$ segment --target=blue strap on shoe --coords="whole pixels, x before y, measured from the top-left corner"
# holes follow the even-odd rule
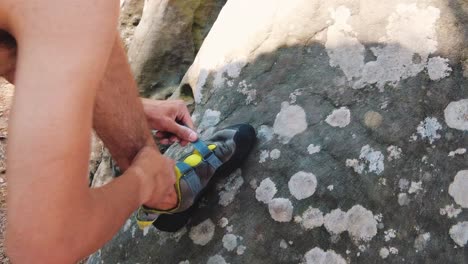
[[[177,162],[176,166],[180,171],[183,176],[182,180],[184,180],[187,184],[193,193],[194,194],[198,194],[202,189],[203,188],[199,178],[196,174],[192,167],[191,168],[188,164],[181,162]]]
[[[202,140],[198,140],[194,142],[192,142],[192,143],[195,149],[200,153],[203,158],[204,162],[205,161],[215,170],[221,166],[223,164],[219,159],[207,146]]]

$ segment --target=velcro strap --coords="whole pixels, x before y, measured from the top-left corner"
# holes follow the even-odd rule
[[[183,162],[178,162],[177,161],[176,166],[179,170],[182,175],[183,175],[190,171],[191,169],[192,171],[192,167],[189,165]]]
[[[200,154],[203,158],[205,158],[209,156],[212,152],[202,140],[198,140],[194,142],[192,142],[192,143],[194,147]]]
[[[191,190],[194,195],[196,195],[201,191],[203,187],[198,176],[197,176],[195,172],[189,165],[182,162],[178,162],[176,165],[183,175],[181,179],[185,181]]]
[[[202,140],[197,140],[196,142],[192,142],[192,143],[194,147],[202,156],[205,161],[215,170],[220,167],[222,163],[219,159],[207,146]]]
[[[213,153],[206,158],[205,157],[205,161],[215,170],[217,169],[223,164],[220,159],[213,154],[215,153]]]

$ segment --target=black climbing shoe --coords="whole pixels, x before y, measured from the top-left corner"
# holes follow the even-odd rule
[[[210,184],[213,178],[225,177],[232,173],[235,169],[239,168],[251,150],[256,140],[256,133],[252,126],[245,124],[241,124],[228,127],[217,132],[209,139],[204,142],[200,140],[196,142],[192,143],[195,149],[193,153],[176,164],[176,176],[177,174],[176,189],[179,197],[177,206],[171,210],[165,211],[150,208],[143,206],[139,209],[136,219],[141,229],[152,224],[161,231],[172,232],[176,232],[187,224],[195,207],[206,189]]]

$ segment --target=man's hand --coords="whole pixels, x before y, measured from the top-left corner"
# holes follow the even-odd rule
[[[155,136],[159,139],[161,144],[168,144],[178,142],[183,146],[190,142],[197,140],[197,134],[193,131],[194,127],[188,110],[183,100],[168,100],[166,101],[146,99],[142,98],[143,107],[149,123],[150,127],[158,131]]]
[[[142,203],[149,207],[164,210],[172,209],[176,206],[178,200],[176,191],[174,187],[176,182],[175,169],[175,162],[172,160],[162,155],[153,147],[146,146],[140,150],[128,170],[134,171],[140,178],[142,184],[141,199]]]

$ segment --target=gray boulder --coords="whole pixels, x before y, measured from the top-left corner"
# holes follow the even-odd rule
[[[215,128],[246,121],[257,128],[259,142],[241,170],[217,182],[204,199],[187,227],[174,235],[151,228],[140,232],[131,218],[112,241],[90,258],[91,263],[251,263],[466,263],[468,235],[468,160],[466,155],[468,122],[467,58],[468,4],[462,0],[405,1],[277,0],[238,0],[227,2],[179,88],[178,94],[193,94],[196,102],[194,116],[202,137],[208,137]],[[174,146],[167,153],[173,157],[181,157],[182,149]]]
[[[145,2],[140,22],[137,17],[130,16],[130,22],[138,24],[128,51],[129,60],[141,93],[146,97],[151,96],[157,99],[165,99],[170,96],[179,84],[183,76],[194,60],[197,51],[226,0],[150,0]],[[120,23],[127,23],[124,16]]]

